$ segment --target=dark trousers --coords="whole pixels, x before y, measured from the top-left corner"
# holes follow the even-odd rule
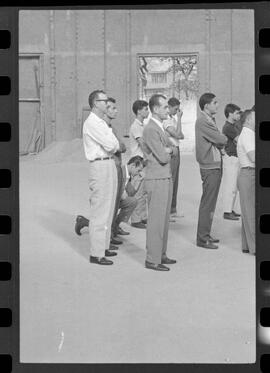
[[[121,191],[122,175],[122,169],[121,165],[116,165],[117,173],[117,178],[118,182],[117,187],[117,191],[115,203],[113,218],[112,222],[111,231],[111,235],[114,236],[116,228],[116,219],[119,208],[121,197]]]
[[[241,168],[238,178],[238,186],[239,190],[240,200],[242,219],[242,250],[249,250],[250,253],[255,254],[255,199],[255,169],[245,169]]]
[[[200,203],[199,210],[199,214],[197,230],[197,243],[205,243],[209,238],[210,234],[215,210],[222,176],[222,169],[200,169],[202,184],[203,191]]]
[[[171,213],[176,213],[177,209],[177,198],[178,186],[179,176],[180,158],[180,154],[179,147],[177,147],[177,155],[172,156],[171,159],[171,170],[172,174],[173,190],[172,200],[171,209]]]

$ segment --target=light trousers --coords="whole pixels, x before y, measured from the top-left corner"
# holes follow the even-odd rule
[[[232,210],[235,210],[236,199],[238,191],[237,182],[239,171],[239,162],[238,157],[232,156],[224,155],[223,160],[223,188],[222,186],[223,194],[223,212],[232,212]]]
[[[146,260],[152,263],[159,264],[161,263],[161,259],[166,256],[168,236],[169,222],[173,186],[171,177],[166,179],[145,180],[145,184],[148,200],[148,218],[146,232]]]
[[[105,253],[105,250],[109,248],[112,222],[114,210],[117,190],[117,173],[115,163],[113,159],[89,162],[89,167],[90,211],[89,233],[90,243],[90,256],[104,257]]]
[[[240,201],[242,216],[242,250],[249,250],[250,253],[255,254],[255,169],[245,169],[241,168],[239,174],[238,181],[238,185],[240,197]]]

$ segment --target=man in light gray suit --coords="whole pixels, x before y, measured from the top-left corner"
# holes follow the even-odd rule
[[[172,177],[170,163],[171,159],[171,155],[174,151],[168,137],[163,127],[163,121],[168,118],[168,103],[166,97],[160,94],[154,94],[149,101],[149,108],[153,116],[143,130],[143,140],[146,148],[147,156],[147,160],[145,176],[145,188],[147,193],[148,205],[148,218],[146,236],[146,248],[147,254],[145,264],[145,268],[161,271],[167,271],[171,269],[163,264],[173,264],[177,261],[169,258],[166,255],[167,248],[169,221],[170,212],[172,197]]]

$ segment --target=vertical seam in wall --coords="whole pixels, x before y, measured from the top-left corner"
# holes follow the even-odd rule
[[[56,141],[56,95],[55,88],[56,90],[55,63],[55,12],[54,10],[50,10],[50,62],[50,77],[51,77],[50,81],[51,101],[51,137],[52,141]]]
[[[74,21],[75,31],[75,35],[74,42],[75,40],[74,51],[74,76],[75,96],[75,113],[74,130],[73,137],[75,134],[75,138],[77,136],[77,132],[79,127],[78,108],[78,49],[77,45],[78,41],[78,27],[77,16],[77,12],[78,11],[74,10]]]
[[[212,12],[213,11],[209,10],[209,24],[208,28],[209,32],[209,57],[208,61],[209,65],[209,90],[211,93],[211,50],[212,52],[211,45],[211,35],[212,29],[211,25],[212,19]]]
[[[126,116],[127,122],[125,128],[126,132],[125,134],[127,135],[129,131],[130,120],[130,116],[128,113],[130,113],[130,108],[132,92],[131,88],[132,84],[132,64],[131,45],[131,12],[132,11],[128,10],[127,15],[127,30],[128,34],[127,41],[127,49],[128,57],[127,55],[128,71],[128,87],[127,94],[128,92],[127,102],[127,118]]]
[[[230,47],[231,47],[230,60],[231,75],[230,90],[230,101],[233,102],[233,68],[233,11],[232,8],[230,12],[231,22],[231,32],[230,36],[231,40]]]
[[[106,77],[107,67],[107,60],[106,43],[106,11],[104,8],[103,13],[103,51],[104,57],[103,55],[104,61],[104,71],[103,84],[103,88],[106,93],[107,85]]]

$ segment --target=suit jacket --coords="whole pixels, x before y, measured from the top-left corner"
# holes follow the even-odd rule
[[[147,162],[146,166],[145,179],[156,179],[171,178],[171,169],[170,165],[171,155],[165,151],[165,147],[170,147],[171,145],[168,135],[153,120],[150,120],[144,129],[143,134],[143,139],[145,147],[147,154]]]
[[[128,196],[134,196],[136,192],[136,190],[133,185],[132,185],[130,180],[127,180],[128,174],[127,176],[126,167],[127,166],[123,165],[121,166],[122,172],[122,177],[120,189],[120,193],[121,199],[125,190]]]

